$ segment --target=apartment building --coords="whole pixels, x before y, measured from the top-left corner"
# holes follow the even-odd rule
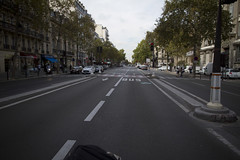
[[[30,15],[24,14],[24,10],[20,10],[20,15],[17,21],[15,14],[14,3],[11,1],[4,0],[0,2],[0,60],[0,73],[8,72],[11,71],[15,74],[22,74],[26,68],[34,68],[40,64],[41,54],[45,54],[45,53],[49,52],[49,38],[47,33],[43,31],[37,31],[32,28],[30,21]]]
[[[229,40],[222,42],[222,45],[221,54],[225,54],[225,63],[227,68],[240,68],[240,2],[239,0],[234,3],[229,5],[224,5],[224,9],[229,11],[233,18],[233,24],[235,25],[231,33],[230,32],[230,36]],[[214,42],[212,41],[203,41],[202,44],[200,51],[200,66],[203,67],[210,62],[213,62],[214,56]]]
[[[104,26],[100,24],[96,24],[95,32],[97,33],[101,40],[102,38],[102,41],[108,41],[109,39],[109,35],[108,31],[106,27],[102,27]]]
[[[14,5],[14,1],[2,0],[0,2],[0,76],[9,73],[9,77],[13,77],[26,74],[26,70],[34,70],[40,67],[44,69],[46,65],[51,65],[52,68],[56,70],[61,71],[60,69],[67,68],[71,65],[75,65],[79,63],[81,59],[83,60],[86,55],[77,45],[74,41],[70,39],[63,36],[59,36],[58,30],[59,29],[53,26],[59,25],[60,16],[57,11],[52,11],[49,16],[50,20],[49,24],[49,28],[47,31],[41,30],[37,30],[33,29],[31,22],[31,15],[26,14],[22,13],[20,20],[16,20]],[[76,0],[74,7],[78,13],[79,17],[80,18],[87,15],[87,11],[83,5],[79,0]]]

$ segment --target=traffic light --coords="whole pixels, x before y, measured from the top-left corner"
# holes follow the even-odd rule
[[[236,2],[238,0],[221,0],[221,4],[230,4]]]
[[[222,53],[220,55],[220,66],[222,67],[226,67],[226,54]]]
[[[150,46],[151,51],[154,51],[154,43],[151,43]]]

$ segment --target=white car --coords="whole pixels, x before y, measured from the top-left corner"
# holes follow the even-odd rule
[[[83,68],[82,73],[85,74],[94,74],[95,70],[95,67],[93,66],[87,66]]]
[[[161,71],[163,71],[167,70],[167,66],[160,66],[158,69]],[[170,70],[170,66],[168,66],[168,70]]]
[[[222,74],[223,78],[229,78],[227,79],[232,78],[240,78],[240,71],[236,69],[227,69],[223,72],[223,76]]]

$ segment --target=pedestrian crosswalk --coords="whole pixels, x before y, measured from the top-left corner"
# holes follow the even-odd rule
[[[119,74],[101,74],[103,75],[99,75],[97,76],[108,77],[120,77],[133,78],[145,78],[145,76],[141,75],[133,75]]]
[[[103,77],[115,77],[119,78],[118,77],[128,78],[132,79],[130,78],[136,78],[134,79],[139,78],[137,79],[141,78],[139,79],[144,78],[148,78],[144,75],[140,75],[130,74],[112,74],[107,73],[103,74],[99,74],[98,76]],[[162,76],[158,75],[157,77],[160,79],[169,80],[191,80],[192,78],[185,77],[169,76]],[[208,79],[200,79],[203,80],[210,80]]]

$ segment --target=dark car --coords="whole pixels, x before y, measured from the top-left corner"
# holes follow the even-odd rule
[[[74,66],[71,70],[71,74],[77,73],[77,74],[81,73],[83,68],[81,67],[83,66]]]

